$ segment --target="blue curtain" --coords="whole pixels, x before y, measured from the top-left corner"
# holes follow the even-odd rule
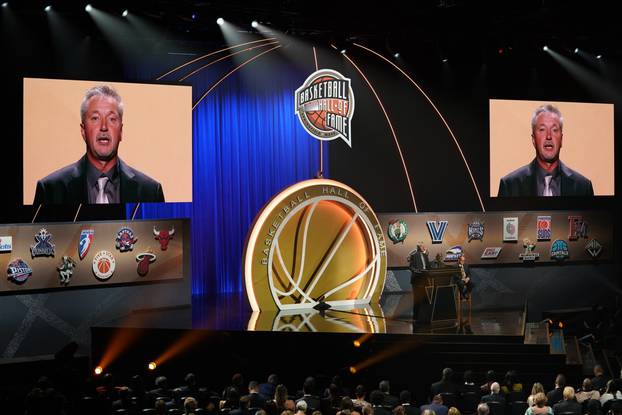
[[[319,165],[319,142],[306,133],[295,115],[294,104],[294,92],[309,74],[290,67],[264,63],[255,68],[248,64],[248,69],[230,77],[213,90],[193,111],[193,203],[145,204],[138,210],[137,218],[164,218],[191,217],[192,269],[192,294],[199,295],[240,292],[244,290],[242,272],[244,241],[253,219],[262,207],[275,193],[296,182],[314,177]],[[196,100],[205,90],[205,77],[215,78],[213,73],[197,80],[193,92]],[[127,206],[129,215],[133,206]]]

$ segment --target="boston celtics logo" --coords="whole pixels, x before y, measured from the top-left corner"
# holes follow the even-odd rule
[[[405,240],[408,233],[408,229],[407,225],[405,221],[400,219],[397,219],[389,222],[387,233],[389,238],[394,244],[401,243]]]

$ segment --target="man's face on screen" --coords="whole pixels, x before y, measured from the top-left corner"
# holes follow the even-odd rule
[[[532,133],[532,141],[536,150],[537,158],[541,161],[549,163],[556,162],[559,158],[559,153],[562,146],[562,139],[563,137],[561,125],[559,118],[556,114],[549,112],[541,112],[536,119],[535,127]]]
[[[96,95],[89,100],[85,117],[81,125],[81,130],[82,136],[87,146],[87,151],[92,158],[103,161],[108,161],[112,159],[117,155],[117,151],[122,138],[122,128],[123,124],[118,111],[118,102],[112,97],[100,95]]]

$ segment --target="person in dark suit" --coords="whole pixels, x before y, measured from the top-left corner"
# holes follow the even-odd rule
[[[419,314],[420,306],[426,297],[425,287],[426,283],[423,274],[424,271],[430,269],[430,263],[427,250],[423,242],[419,242],[415,251],[412,251],[409,255],[407,259],[409,263],[409,268],[411,272],[411,280],[413,300],[413,321],[419,320]]]
[[[461,298],[468,299],[471,293],[473,286],[471,279],[471,275],[470,268],[466,263],[466,258],[464,254],[461,254],[458,261],[458,269],[459,271],[454,280],[459,290]]]
[[[500,179],[498,197],[561,196],[593,196],[594,192],[591,181],[562,163],[559,157],[563,139],[563,119],[560,110],[551,104],[546,104],[537,108],[533,114],[531,123],[532,131],[532,143],[536,152],[536,156],[532,162],[506,175]]]
[[[555,380],[555,388],[546,394],[547,401],[550,405],[554,405],[559,402],[563,399],[563,390],[566,384],[566,380],[564,374],[558,374]]]
[[[91,88],[86,93],[81,106],[81,134],[86,146],[86,153],[81,159],[50,174],[37,182],[34,200],[34,204],[61,204],[84,203],[96,204],[138,202],[165,202],[161,184],[143,173],[129,166],[118,157],[118,150],[122,137],[123,103],[118,93],[111,87],[103,85]]]
[[[567,414],[580,415],[583,413],[581,404],[579,404],[575,399],[575,395],[573,387],[566,386],[563,391],[563,400],[557,404],[553,405],[553,412],[556,414]]]
[[[450,368],[444,368],[442,372],[442,376],[440,380],[432,384],[430,388],[430,397],[432,397],[446,393],[457,395],[458,389],[456,385],[453,381],[453,377],[454,371]]]
[[[494,402],[498,402],[502,404],[503,405],[505,405],[505,399],[501,393],[500,392],[500,386],[498,382],[494,382],[491,386],[491,393],[486,395],[482,396],[481,401],[483,403]]]

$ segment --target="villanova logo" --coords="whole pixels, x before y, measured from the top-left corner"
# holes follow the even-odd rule
[[[443,239],[444,234],[448,224],[448,221],[427,221],[427,226],[433,243],[441,243]]]

